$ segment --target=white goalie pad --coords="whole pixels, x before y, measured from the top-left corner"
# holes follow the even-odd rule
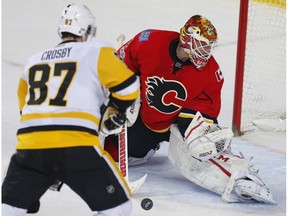
[[[273,197],[269,190],[260,178],[256,172],[252,168],[251,160],[245,158],[241,155],[234,155],[229,149],[216,158],[212,158],[207,161],[202,161],[190,156],[187,150],[187,145],[183,139],[176,125],[172,125],[171,131],[168,154],[169,159],[181,173],[185,177],[194,183],[208,190],[223,196],[222,197],[225,202],[245,202],[253,200],[269,203],[273,203]],[[249,188],[249,186],[254,185],[254,188]],[[247,190],[243,190],[247,187]]]
[[[213,165],[210,161],[201,161],[193,157],[188,153],[187,148],[187,144],[183,139],[176,125],[172,125],[170,129],[171,132],[169,142],[168,158],[175,166],[181,173],[182,175],[194,183],[198,185],[211,191],[221,195],[225,191],[227,184],[229,180],[229,176],[222,172],[218,167]]]

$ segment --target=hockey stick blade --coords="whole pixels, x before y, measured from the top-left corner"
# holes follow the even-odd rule
[[[141,188],[145,181],[147,176],[147,174],[146,174],[139,179],[135,181],[129,182],[128,183],[130,189],[132,193],[132,194],[137,193],[137,191]]]

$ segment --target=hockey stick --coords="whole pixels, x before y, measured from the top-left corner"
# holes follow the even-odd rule
[[[122,127],[122,129],[118,136],[119,152],[118,150],[119,158],[119,168],[124,177],[127,182],[132,193],[136,193],[141,187],[144,183],[146,179],[147,175],[146,173],[143,177],[135,181],[129,181],[128,168],[128,153],[127,128],[127,124],[125,121],[125,123]]]
[[[125,35],[121,33],[116,39],[118,41],[119,45],[120,48],[123,44],[125,39]]]
[[[130,189],[132,193],[136,193],[141,187],[144,183],[146,179],[147,175],[148,174],[146,174],[138,180],[130,182],[129,180],[128,169],[128,145],[127,126],[127,120],[122,127],[122,129],[118,137],[118,146],[119,164],[119,168],[128,184]],[[120,34],[117,38],[117,40],[119,44],[120,48],[123,44],[125,39],[125,35],[124,34]]]

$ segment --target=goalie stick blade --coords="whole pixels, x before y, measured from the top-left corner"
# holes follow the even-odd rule
[[[137,193],[137,191],[141,188],[145,181],[147,176],[147,174],[144,175],[144,176],[137,180],[136,181],[128,182],[129,187],[132,193],[132,194]]]

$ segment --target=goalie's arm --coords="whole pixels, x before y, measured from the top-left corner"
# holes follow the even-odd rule
[[[179,130],[179,131],[184,138],[185,136],[185,132],[190,124],[193,120],[197,113],[197,111],[195,110],[187,109],[183,109],[179,114],[177,118],[177,123]],[[217,118],[210,117],[210,116],[203,113],[201,113],[201,114],[203,118],[207,124],[218,124],[218,122]]]
[[[178,126],[180,131],[183,136],[186,129],[198,111],[200,112],[204,120],[209,124],[218,124],[218,120],[217,119],[220,112],[221,106],[221,91],[223,83],[223,79],[219,81],[217,80],[216,80],[215,76],[211,76],[210,79],[211,79],[209,83],[203,91],[189,103],[189,105],[183,109],[179,115],[177,120]]]

